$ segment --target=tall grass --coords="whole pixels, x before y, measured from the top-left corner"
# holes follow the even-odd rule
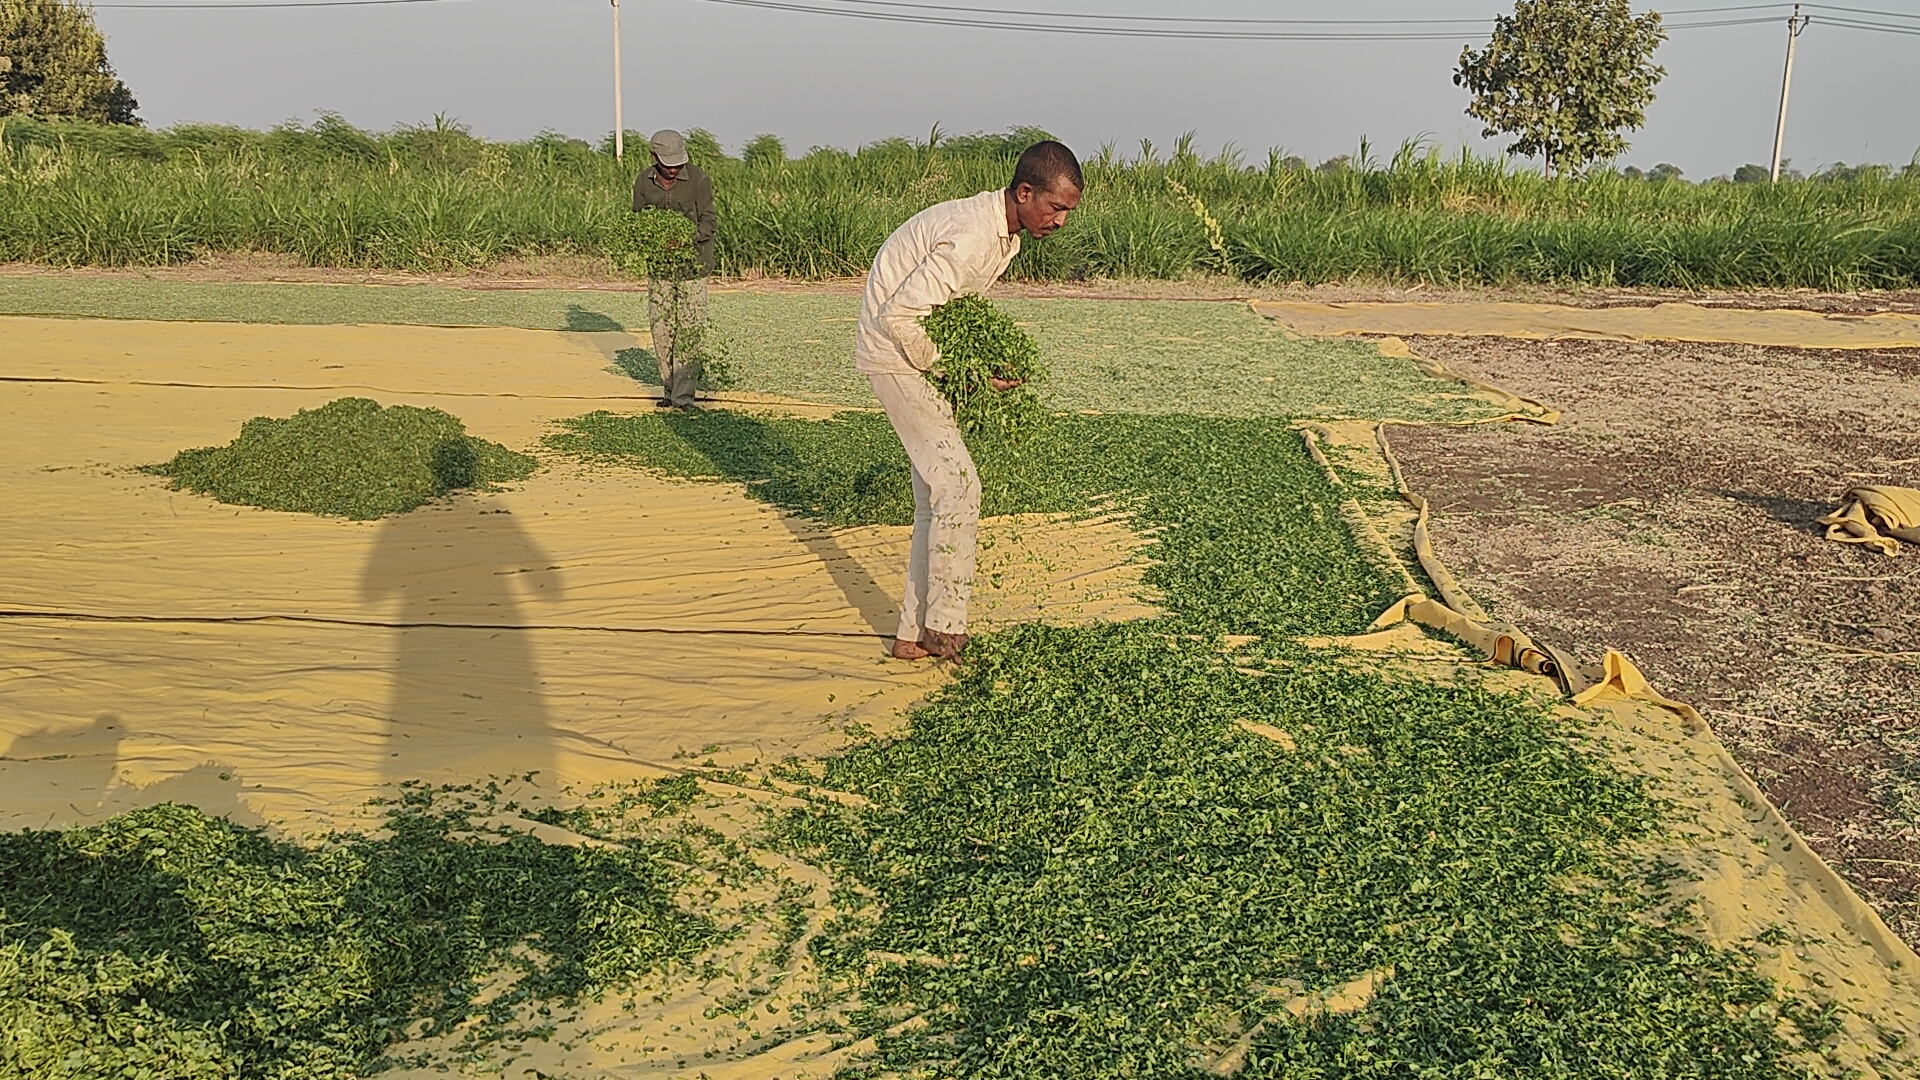
[[[1203,160],[1185,139],[1168,155],[1145,143],[1128,155],[1107,146],[1087,155],[1088,196],[1068,229],[1025,250],[1011,273],[1030,280],[1102,277],[1176,278],[1196,272],[1228,273],[1253,281],[1397,280],[1446,284],[1573,283],[1661,287],[1910,287],[1920,284],[1920,169],[1867,169],[1773,185],[1635,179],[1608,171],[1552,181],[1501,160],[1407,144],[1383,164],[1366,153],[1313,170],[1276,152],[1254,165],[1232,150]],[[430,270],[484,266],[509,257],[601,254],[610,216],[624,213],[639,153],[619,164],[609,150],[551,134],[519,143],[486,142],[445,121],[369,134],[333,118],[261,132],[199,125],[156,131],[0,120],[0,258],[64,265],[163,265],[232,250],[285,253],[315,265]],[[820,278],[860,274],[893,227],[929,203],[1002,185],[1031,129],[1002,135],[892,139],[851,151],[817,147],[794,159],[766,136],[740,158],[724,156],[710,137],[694,138],[695,158],[715,175],[722,224],[718,249],[723,273]],[[1224,251],[1210,246],[1199,217],[1168,183],[1176,180],[1223,225]]]

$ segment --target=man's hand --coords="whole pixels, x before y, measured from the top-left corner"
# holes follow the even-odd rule
[[[993,389],[1000,392],[1005,392],[1023,385],[1025,380],[1012,380],[990,377],[989,382]]]

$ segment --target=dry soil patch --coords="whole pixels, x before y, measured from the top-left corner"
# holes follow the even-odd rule
[[[1434,502],[1438,552],[1490,611],[1590,660],[1609,645],[1628,653],[1664,691],[1698,704],[1740,760],[1814,847],[1856,885],[1909,943],[1920,942],[1920,640],[1920,551],[1892,558],[1824,540],[1815,522],[1855,482],[1920,486],[1920,354],[1910,350],[1826,351],[1722,345],[1424,338],[1416,351],[1564,410],[1560,427],[1392,430],[1410,484]]]

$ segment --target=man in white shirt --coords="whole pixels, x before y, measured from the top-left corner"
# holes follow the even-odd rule
[[[1004,272],[1020,248],[1020,231],[1039,239],[1061,227],[1080,200],[1084,183],[1078,162],[1068,147],[1050,140],[1031,145],[1020,157],[1008,188],[931,206],[901,225],[882,246],[869,273],[861,307],[855,347],[856,370],[867,375],[912,463],[916,516],[904,598],[892,655],[903,660],[936,656],[957,661],[966,643],[966,613],[972,586],[980,492],[977,474],[947,402],[924,376],[941,358],[920,322],[932,310],[959,295],[981,293]],[[1016,384],[993,380],[996,390],[1009,390]]]

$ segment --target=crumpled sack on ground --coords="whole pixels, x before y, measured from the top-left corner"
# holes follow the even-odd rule
[[[1828,526],[1827,539],[1839,542],[1871,545],[1889,557],[1898,553],[1900,539],[1920,544],[1920,490],[1888,486],[1863,486],[1850,489],[1840,510],[1818,519],[1818,523]]]

